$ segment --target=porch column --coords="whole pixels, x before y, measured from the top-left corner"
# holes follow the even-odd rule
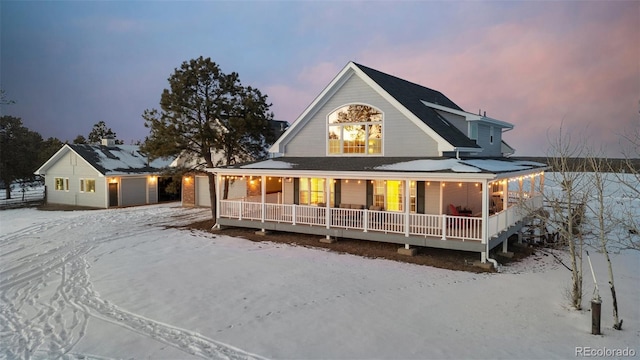
[[[411,181],[408,179],[406,179],[404,188],[405,188],[404,200],[405,206],[404,212],[405,214],[404,222],[405,232],[405,237],[409,237],[410,223],[410,201]]]
[[[326,229],[330,229],[331,225],[330,203],[331,199],[331,183],[332,179],[328,178],[325,178],[324,184],[325,202],[325,221]],[[328,235],[326,235],[327,239],[331,237]]]
[[[220,214],[221,208],[220,210],[221,205],[220,201],[221,197],[220,195],[221,187],[221,178],[218,174],[214,174],[215,187],[216,195],[216,222],[217,224],[217,219],[220,219]],[[194,188],[195,186],[195,174],[194,176]]]
[[[521,175],[518,180],[519,182],[519,198],[521,202],[523,199],[524,190],[523,187],[523,178]]]
[[[263,223],[265,222],[266,198],[266,176],[262,175],[260,179],[261,181],[261,222]],[[262,231],[264,232],[265,230],[263,227]]]
[[[507,209],[508,205],[508,179],[503,179],[502,182],[503,201],[502,211],[503,209],[503,211]]]
[[[482,215],[481,230],[482,238],[481,242],[486,245],[484,252],[481,252],[481,263],[486,263],[489,251],[488,227],[489,209],[489,199],[491,195],[491,192],[489,188],[489,182],[485,179],[482,183],[483,194],[482,199]]]
[[[533,198],[535,194],[535,182],[537,177],[536,174],[534,174],[531,176],[530,185],[530,191],[529,198]]]

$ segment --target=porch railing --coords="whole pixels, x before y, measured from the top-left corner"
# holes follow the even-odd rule
[[[232,200],[220,200],[220,217],[242,220],[253,220],[284,223],[295,225],[320,226],[357,230],[411,235],[439,237],[443,240],[452,239],[482,241],[481,229],[482,218],[444,215],[416,214],[410,214],[407,223],[406,213],[355,209],[331,208],[303,205],[261,203]]]

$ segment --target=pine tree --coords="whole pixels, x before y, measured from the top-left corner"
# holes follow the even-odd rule
[[[39,154],[42,138],[40,134],[30,130],[23,126],[21,119],[13,116],[2,116],[0,119],[0,179],[4,183],[6,194],[6,199],[11,199],[11,184],[16,180],[25,180],[34,178],[34,172],[39,165]]]
[[[274,117],[269,111],[270,106],[267,102],[267,96],[262,94],[258,89],[242,86],[237,73],[224,74],[215,62],[202,57],[183,62],[168,79],[170,87],[162,92],[160,104],[161,110],[152,109],[144,111],[145,126],[150,129],[150,134],[145,140],[141,149],[153,158],[179,156],[195,159],[202,159],[205,166],[209,168],[231,164],[235,162],[259,158],[265,155],[267,143],[273,140],[274,135],[268,121]],[[216,189],[213,174],[209,173],[209,187],[211,196],[212,214],[215,220]],[[214,160],[214,153],[220,154],[219,160]]]
[[[88,135],[88,143],[93,144],[100,144],[103,138],[115,138],[116,134],[111,128],[107,128],[105,121],[99,121],[98,123],[94,124],[93,128]]]

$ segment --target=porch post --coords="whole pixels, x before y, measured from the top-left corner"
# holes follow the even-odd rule
[[[405,179],[405,195],[404,193],[405,198],[404,203],[405,203],[405,207],[404,211],[405,215],[404,221],[405,233],[405,237],[409,237],[410,229],[410,195],[410,183],[411,183],[409,179]]]
[[[266,200],[266,176],[262,175],[264,176],[261,176],[261,223],[263,223],[264,225],[265,220]],[[264,227],[260,230],[265,233],[265,231]]]
[[[482,198],[482,211],[481,234],[482,238],[481,242],[486,245],[485,250],[487,251],[481,252],[481,263],[486,263],[489,251],[488,227],[489,207],[489,199],[491,195],[488,184],[490,183],[485,178],[482,182],[483,195]]]
[[[533,198],[535,193],[535,185],[536,177],[537,177],[535,174],[531,176],[530,185],[530,191],[529,198]]]
[[[221,195],[220,197],[221,185],[221,177],[217,174],[214,173],[215,184],[216,192],[216,223],[220,216],[220,210],[221,202],[220,204]],[[195,187],[195,175],[193,176],[194,182],[194,189]]]
[[[325,178],[324,185],[325,199],[325,221],[326,229],[330,229],[331,225],[330,203],[331,191],[330,192],[331,187],[331,183],[332,179],[328,178]],[[325,236],[328,240],[331,237],[328,235]]]

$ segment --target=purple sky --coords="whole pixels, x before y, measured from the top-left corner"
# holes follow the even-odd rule
[[[369,2],[339,1],[321,2],[271,1],[249,2],[122,2],[25,2],[1,1],[0,6],[1,45],[0,86],[16,104],[2,107],[2,114],[21,117],[25,125],[47,137],[71,140],[80,134],[86,136],[97,121],[104,120],[126,144],[145,137],[148,133],[141,116],[145,109],[158,108],[161,91],[168,86],[167,79],[182,62],[203,55],[218,63],[224,72],[238,72],[243,84],[257,87],[269,96],[276,119],[293,122],[348,61],[353,61],[443,92],[461,107],[470,112],[486,111],[489,116],[515,124],[515,129],[505,134],[505,140],[517,150],[517,155],[546,155],[550,138],[556,137],[560,123],[575,138],[584,138],[607,151],[609,156],[620,156],[619,135],[640,126],[640,1],[484,2]]]

